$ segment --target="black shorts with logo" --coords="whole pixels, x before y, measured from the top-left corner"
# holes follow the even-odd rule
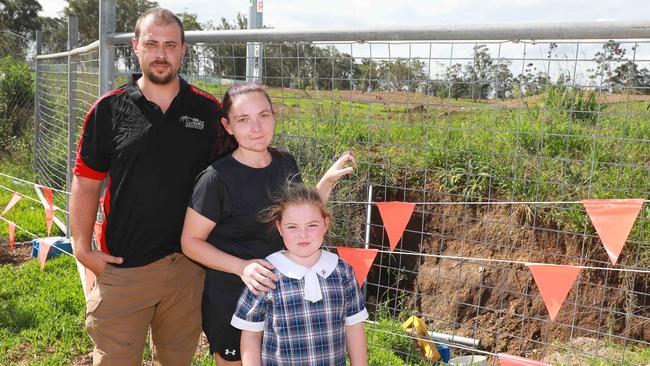
[[[203,330],[208,340],[211,354],[218,353],[225,361],[238,361],[241,359],[240,346],[240,341],[241,331],[230,324],[235,308],[239,296],[233,299],[231,294],[225,296],[218,302],[212,301],[208,295],[204,293],[202,303],[202,322]]]

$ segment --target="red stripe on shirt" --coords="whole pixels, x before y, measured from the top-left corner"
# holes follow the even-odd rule
[[[127,89],[124,88],[120,89],[116,89],[105,94],[96,100],[85,117],[77,150],[77,155],[73,172],[75,175],[96,180],[103,180],[106,176],[108,172],[103,172],[95,170],[87,166],[83,160],[80,153],[83,142],[83,135],[88,121],[91,115],[100,101],[110,96],[124,92]]]
[[[220,109],[221,109],[221,105],[219,101],[212,95],[208,93],[202,91],[192,86],[190,90],[196,94],[197,94],[207,98],[215,102],[219,108]]]

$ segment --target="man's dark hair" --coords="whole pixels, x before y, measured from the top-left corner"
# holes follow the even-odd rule
[[[137,40],[140,34],[140,28],[141,24],[147,16],[152,16],[155,23],[164,24],[176,23],[180,27],[181,33],[181,39],[182,43],[185,43],[184,28],[181,20],[174,13],[167,9],[157,7],[146,10],[136,21],[134,32]]]

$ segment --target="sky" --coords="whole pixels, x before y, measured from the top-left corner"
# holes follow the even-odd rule
[[[264,24],[277,29],[294,29],[317,28],[343,29],[354,27],[371,27],[469,25],[523,23],[566,23],[604,21],[629,21],[648,22],[650,14],[650,0],[442,0],[263,0]],[[223,16],[232,23],[238,12],[248,15],[249,0],[157,0],[161,6],[176,12],[188,12],[197,14],[200,22],[212,21],[218,24]],[[382,50],[380,46],[375,46],[372,51],[363,44],[356,44],[353,49],[336,46],[342,51],[358,57],[403,57],[447,57],[450,51],[444,47],[433,51],[425,47],[419,51],[414,47],[394,45],[389,49]],[[569,62],[557,64],[555,72],[549,68],[551,74],[563,73],[575,66],[569,61],[576,58],[591,59],[603,43],[581,45],[579,54],[575,55],[575,45],[568,44],[557,49],[557,56],[566,58]],[[536,46],[528,45],[526,57],[539,60],[536,68],[543,70],[549,44],[540,44]],[[523,55],[522,44],[508,44],[497,50],[493,44],[490,51],[493,55],[498,53],[505,58],[515,58]],[[41,15],[53,16],[62,13],[66,0],[39,0],[43,8]],[[637,47],[637,61],[644,61],[643,67],[650,68],[650,44],[646,43],[641,47]],[[472,44],[454,46],[454,57],[472,57]],[[448,61],[431,63],[430,74],[444,72]],[[585,75],[593,65],[586,63],[577,64],[576,75]],[[510,67],[513,72],[521,72],[513,69],[522,63],[518,62]]]
[[[584,22],[589,21],[647,21],[650,14],[650,1],[645,0],[479,0],[291,0],[263,0],[264,24],[280,29],[301,28],[334,28],[357,27],[443,25],[463,24],[528,23]],[[249,0],[157,0],[160,5],[176,12],[186,11],[197,14],[200,22],[210,21],[219,22],[222,17],[232,21],[238,12],[248,15]],[[65,0],[39,0],[43,7],[42,16],[56,16],[66,5]]]

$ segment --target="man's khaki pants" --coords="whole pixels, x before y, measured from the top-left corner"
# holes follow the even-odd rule
[[[120,268],[110,265],[97,277],[96,284],[88,295],[86,314],[86,326],[88,334],[95,344],[93,355],[93,365],[118,366],[141,365],[147,332],[151,326],[153,343],[154,364],[167,366],[190,365],[191,361],[196,349],[201,330],[201,301],[205,274],[203,269],[180,253],[175,253],[145,266],[130,268]]]

